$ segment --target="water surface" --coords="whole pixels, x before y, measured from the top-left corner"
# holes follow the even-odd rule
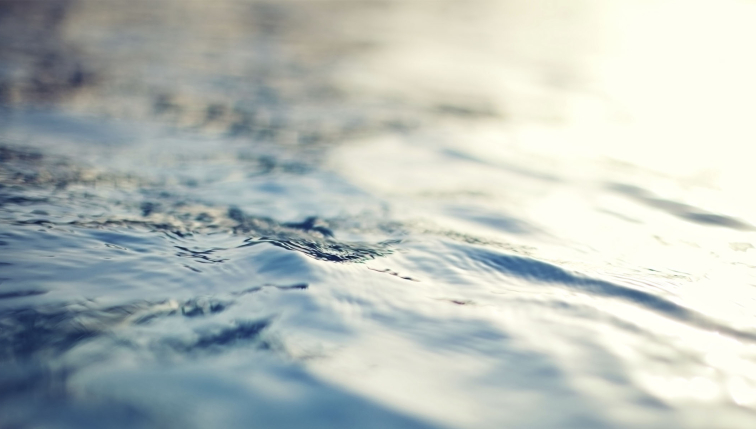
[[[0,427],[568,428],[752,428],[756,422],[756,210],[749,193],[754,176],[747,147],[753,140],[754,66],[747,60],[756,10],[754,2],[492,1],[134,2],[65,0],[0,2]]]

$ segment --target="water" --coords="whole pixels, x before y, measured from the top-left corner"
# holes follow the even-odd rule
[[[621,428],[752,428],[756,422],[756,207],[750,198],[754,72],[748,55],[756,6],[751,2],[502,1],[498,2],[114,2],[61,0],[0,2],[0,427],[174,427]]]

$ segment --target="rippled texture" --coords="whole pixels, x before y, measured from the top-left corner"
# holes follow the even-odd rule
[[[753,2],[515,1],[186,1],[0,1],[0,427],[477,428],[753,428],[756,424],[756,210],[749,196],[753,176],[751,153],[755,69],[747,60],[756,12]]]

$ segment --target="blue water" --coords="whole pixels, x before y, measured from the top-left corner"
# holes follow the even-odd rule
[[[315,428],[752,428],[756,423],[756,218],[745,191],[749,168],[725,150],[681,150],[642,140],[630,147],[623,138],[646,136],[643,119],[630,135],[618,105],[633,106],[619,91],[598,94],[598,76],[618,77],[586,59],[611,57],[612,50],[593,46],[601,25],[635,7],[622,3],[580,2],[569,8],[546,2],[249,2],[70,2],[0,2],[0,428],[162,427]],[[646,16],[662,12],[647,5]]]

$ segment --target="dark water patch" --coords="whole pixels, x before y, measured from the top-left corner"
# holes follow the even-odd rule
[[[106,247],[110,248],[124,251],[128,251],[129,250],[128,248],[117,245],[110,243],[104,243]]]
[[[245,244],[239,247],[244,247],[256,245],[262,243],[269,243],[275,246],[294,251],[300,252],[315,259],[333,262],[363,262],[384,256],[393,253],[391,246],[399,242],[395,240],[387,241],[374,244],[348,243],[344,243],[327,240],[317,240],[302,238],[293,238],[280,237],[270,237],[250,238],[245,240]]]
[[[7,309],[0,311],[0,361],[24,360],[33,357],[54,357],[82,342],[95,337],[101,333],[101,328],[89,325],[79,318],[80,311],[65,307],[55,308],[33,308]],[[100,317],[101,321],[109,318]]]
[[[387,268],[385,269],[376,269],[369,267],[368,268],[368,269],[381,273],[385,273],[399,278],[401,279],[415,282],[419,282],[420,281],[411,277],[402,275],[397,272],[393,271],[392,270]]]
[[[0,163],[4,163],[16,161],[27,163],[38,163],[42,161],[43,157],[41,152],[25,148],[17,148],[4,145],[0,145]]]
[[[55,223],[49,220],[43,219],[32,219],[28,220],[25,220],[16,222],[16,224],[21,225],[30,225],[47,226],[51,226],[55,224]]]
[[[247,177],[253,178],[254,177],[275,174],[281,174],[303,175],[315,171],[311,159],[309,163],[302,160],[298,160],[284,159],[280,156],[276,156],[268,154],[256,154],[248,152],[240,152],[237,156],[238,160],[244,163],[245,169],[247,172]]]
[[[66,41],[63,34],[67,16],[74,0],[44,1],[4,0],[0,4],[0,61],[3,65],[0,75],[0,103],[9,105],[31,102],[41,103],[55,101],[69,96],[95,82],[96,74],[78,47]]]
[[[432,111],[436,113],[467,119],[488,118],[493,118],[499,116],[495,109],[492,106],[479,104],[469,103],[464,104],[460,103],[441,103],[432,107]]]
[[[299,284],[290,285],[284,286],[280,286],[272,285],[276,288],[280,290],[305,290],[309,288],[309,285],[305,283],[301,283]]]
[[[194,299],[186,302],[181,306],[181,315],[188,317],[194,317],[220,313],[225,310],[230,304],[219,301],[212,301],[206,300]]]
[[[309,217],[302,222],[296,223],[284,223],[283,226],[291,228],[298,229],[309,232],[314,231],[319,233],[325,237],[335,237],[331,229],[329,229],[327,222],[323,220],[316,217]]]
[[[152,324],[163,318],[179,316],[191,319],[216,316],[234,306],[238,298],[270,288],[285,292],[306,290],[309,286],[303,282],[290,285],[268,284],[232,292],[217,296],[201,296],[180,301],[174,300],[134,301],[119,305],[100,307],[91,302],[14,307],[0,309],[0,362],[21,361],[33,358],[42,360],[59,355],[85,342],[119,331],[128,331],[130,326]],[[200,333],[199,338],[183,346],[188,349],[225,345],[233,342],[251,339],[268,326],[270,320],[260,321],[237,321],[230,327],[219,327],[213,331]],[[38,296],[46,291],[32,290],[4,293],[0,299]],[[172,341],[169,335],[165,341]]]
[[[148,216],[160,208],[160,204],[159,203],[147,202],[143,202],[140,206],[142,212],[142,216],[146,217]]]
[[[77,372],[69,368],[52,368],[35,362],[5,363],[4,370],[0,372],[0,397],[4,402],[4,407],[0,412],[0,426],[6,429],[49,428],[72,429],[90,427],[114,429],[127,428],[161,428],[176,427],[165,423],[172,420],[175,424],[177,419],[156,418],[155,414],[151,413],[132,403],[87,395],[80,397],[70,389],[70,380]]]
[[[141,308],[128,318],[136,325],[142,325],[152,323],[160,318],[169,316],[180,315],[184,317],[193,318],[216,315],[226,310],[234,304],[234,300],[229,298],[201,297],[187,300],[180,303],[175,301],[169,300],[160,301],[152,303],[141,303]]]
[[[709,213],[695,212],[680,213],[680,216],[688,220],[701,224],[726,227],[739,230],[750,231],[756,230],[752,225],[731,217]]]
[[[203,271],[185,264],[182,266],[196,273],[200,273]]]
[[[47,291],[41,290],[26,290],[23,291],[0,292],[0,300],[5,299],[9,299],[16,298],[33,296],[42,295],[47,293]],[[4,279],[0,279],[1,284]]]
[[[225,250],[223,249],[197,250],[194,250],[181,246],[173,246],[181,251],[175,254],[180,257],[188,257],[193,259],[199,263],[223,263],[229,259],[223,258],[215,258],[211,256],[219,250]]]
[[[86,341],[91,340],[105,333],[148,305],[141,303],[99,309],[78,305],[60,305],[7,309],[0,311],[0,361],[26,360],[32,358],[43,359],[57,356]]]
[[[35,361],[15,362],[4,361],[3,366],[3,371],[0,371],[0,399],[9,400],[31,393],[41,394],[48,398],[61,398],[66,396],[67,392],[66,384],[72,371],[68,367],[54,370]],[[0,418],[0,424],[4,423]]]
[[[189,343],[175,339],[171,339],[167,340],[162,343],[170,348],[182,353],[207,352],[218,352],[230,347],[235,347],[241,344],[248,344],[254,342],[257,347],[263,349],[269,349],[270,345],[265,341],[260,341],[260,336],[270,323],[268,320],[260,320],[256,321],[236,321],[232,327],[223,327],[218,329],[202,332],[196,340]]]
[[[694,206],[670,200],[659,198],[652,193],[644,189],[635,186],[623,184],[610,184],[609,189],[633,199],[646,205],[663,211],[680,218],[703,225],[724,227],[742,231],[755,231],[756,227],[738,219],[723,215],[712,213]]]
[[[136,326],[154,323],[160,318],[178,315],[189,318],[216,315],[226,310],[234,302],[212,299],[193,299],[180,304],[175,304],[171,301],[153,302],[140,302],[99,309],[90,307],[67,305],[30,308],[6,309],[0,311],[0,362],[24,361],[30,359],[46,360],[60,355],[86,342],[95,340],[116,330],[121,331],[132,325]],[[227,345],[237,341],[252,339],[267,326],[268,322],[241,322],[231,327],[221,327],[219,331],[201,334],[198,340],[190,344],[176,345],[174,340],[169,338],[157,339],[157,343],[165,343],[174,348],[186,351],[196,348]]]
[[[239,292],[233,293],[234,296],[240,296],[252,293],[258,292],[266,288],[272,287],[281,290],[305,290],[309,288],[309,285],[306,283],[299,283],[291,285],[276,285],[270,284],[259,286],[252,287]]]
[[[50,198],[8,195],[0,194],[0,207],[11,205],[27,206],[30,205],[42,204],[50,202]]]

